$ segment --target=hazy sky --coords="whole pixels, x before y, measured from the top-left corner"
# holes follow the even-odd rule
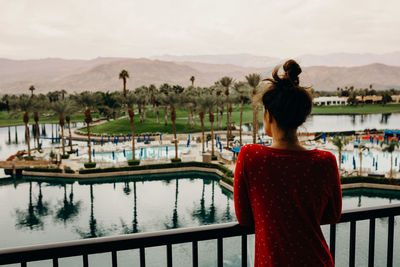
[[[293,57],[308,53],[321,54],[334,52],[383,53],[400,50],[400,1],[396,0],[289,0],[281,1],[231,0],[81,0],[0,0],[0,57],[18,59],[51,57],[74,58],[93,58],[98,56],[129,57],[146,57],[165,54],[182,55],[246,53],[279,57]]]

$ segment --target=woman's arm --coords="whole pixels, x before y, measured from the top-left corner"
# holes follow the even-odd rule
[[[327,167],[327,172],[330,177],[326,180],[330,182],[327,186],[331,186],[331,194],[329,198],[327,206],[324,211],[321,221],[321,225],[324,224],[330,224],[337,223],[340,219],[342,207],[342,192],[340,182],[340,177],[336,161],[336,159],[333,155],[330,159],[328,169]]]
[[[244,146],[240,151],[236,165],[234,177],[234,199],[236,216],[238,221],[240,225],[247,226],[253,226],[254,222],[253,221],[253,216],[250,203],[248,196],[247,184],[246,181],[247,177],[246,176],[244,156]]]

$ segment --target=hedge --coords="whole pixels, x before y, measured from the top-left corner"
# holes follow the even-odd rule
[[[27,168],[23,169],[26,171],[35,172],[47,172],[58,173],[62,173],[62,169],[58,168],[42,168],[36,167],[34,168]]]
[[[400,185],[400,179],[396,179],[383,177],[361,176],[347,176],[349,177],[344,176],[346,177],[341,177],[341,184],[360,183],[368,183],[383,184],[396,185]]]
[[[128,165],[131,166],[136,166],[140,164],[140,160],[128,160]]]
[[[84,165],[85,168],[95,168],[96,166],[96,162],[85,162]]]
[[[178,163],[183,161],[179,158],[171,158],[171,162],[174,163]]]
[[[69,159],[69,154],[64,154],[66,155],[61,155],[61,158],[64,159]]]
[[[233,172],[224,166],[216,164],[211,163],[195,162],[179,162],[175,163],[160,164],[146,165],[133,166],[117,167],[103,168],[89,169],[80,169],[78,174],[101,173],[105,173],[123,171],[145,170],[158,169],[164,169],[180,167],[197,167],[212,168],[220,170],[224,174],[222,178],[224,182],[229,183],[227,184],[233,185]]]

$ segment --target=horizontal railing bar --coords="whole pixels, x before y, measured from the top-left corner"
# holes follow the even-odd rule
[[[26,261],[33,261],[49,259],[53,257],[63,258],[64,257],[81,256],[83,250],[86,254],[92,254],[124,250],[158,246],[222,238],[252,234],[254,234],[254,229],[241,226],[236,223],[224,223],[188,228],[184,228],[154,232],[95,238],[49,244],[0,249],[0,264],[5,264],[20,263]],[[347,210],[343,211],[339,223],[400,215],[400,204],[387,205]]]

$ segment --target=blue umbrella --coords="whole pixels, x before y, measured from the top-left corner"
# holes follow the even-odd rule
[[[80,150],[76,149],[76,156],[79,156],[79,151]]]
[[[92,153],[94,158],[95,156],[95,149],[94,148]]]
[[[123,150],[123,154],[126,159],[126,152],[124,148]]]
[[[95,145],[95,139],[93,139],[93,145]]]
[[[168,158],[168,146],[166,146],[166,154]]]
[[[115,159],[115,153],[116,152],[112,151],[112,157],[114,161]]]
[[[220,141],[219,144],[220,152],[222,152],[222,143]]]
[[[104,142],[103,138],[102,138],[100,142],[101,144],[102,147]]]
[[[140,153],[140,158],[142,158],[143,154],[143,148],[141,148]]]
[[[160,142],[162,139],[162,134],[160,134]]]
[[[356,169],[356,162],[354,156],[353,157],[353,169]]]
[[[397,166],[397,156],[395,159],[395,166]]]
[[[374,137],[370,136],[370,142],[373,143],[373,138]]]
[[[208,140],[206,140],[206,146],[208,149]]]
[[[108,142],[110,142],[110,136],[108,136]]]
[[[131,134],[128,134],[128,139],[130,142],[131,138]]]
[[[378,161],[376,161],[375,164],[375,170],[378,170]]]
[[[126,136],[124,134],[124,142],[126,142]]]
[[[372,166],[375,166],[375,157],[373,157],[373,161]]]
[[[215,139],[214,137],[215,141],[217,138],[217,134],[215,134]]]
[[[150,133],[147,138],[147,141],[150,142]]]
[[[39,145],[39,149],[42,149],[42,145],[44,144],[40,143]]]
[[[191,146],[190,145],[190,139],[188,139],[187,142],[187,147]]]
[[[137,143],[138,142],[142,141],[140,140],[140,136],[138,135]]]

